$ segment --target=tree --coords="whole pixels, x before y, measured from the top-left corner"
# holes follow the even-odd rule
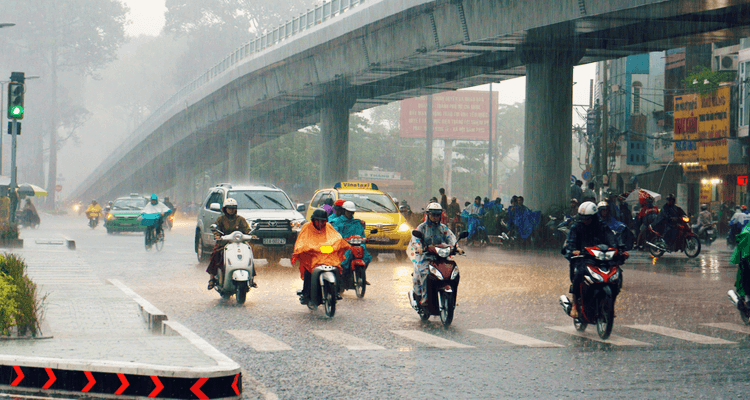
[[[48,86],[50,106],[48,110],[49,152],[47,189],[49,193],[47,206],[54,206],[57,171],[57,153],[59,149],[58,130],[62,122],[63,126],[73,127],[82,121],[77,115],[61,115],[58,75],[68,70],[77,74],[95,76],[97,71],[115,58],[116,51],[125,40],[124,26],[128,9],[118,0],[57,0],[52,2],[43,0],[27,0],[22,2],[8,2],[2,10],[8,15],[14,15],[17,26],[1,38],[7,56],[13,57],[17,60],[25,60],[27,65],[36,67],[44,78],[43,82]]]
[[[700,66],[694,68],[682,82],[682,87],[685,89],[694,90],[695,93],[704,94],[710,93],[718,89],[720,83],[730,82],[734,81],[737,76],[736,72],[727,72],[713,71],[709,68]]]

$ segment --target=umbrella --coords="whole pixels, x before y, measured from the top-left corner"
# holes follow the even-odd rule
[[[43,197],[48,195],[46,190],[38,186],[26,183],[19,185],[16,193],[28,196],[36,196]]]
[[[644,204],[646,200],[649,196],[653,198],[655,202],[660,199],[661,195],[655,192],[645,189],[639,188],[630,192],[630,193],[625,200],[627,202],[639,202],[640,204]]]

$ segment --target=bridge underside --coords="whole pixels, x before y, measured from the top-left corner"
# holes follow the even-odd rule
[[[549,151],[553,149],[570,149],[572,66],[630,55],[750,36],[750,5],[745,1],[708,2],[692,0],[688,1],[628,0],[608,2],[550,0],[534,2],[534,9],[519,7],[516,1],[433,1],[407,0],[403,10],[388,2],[376,3],[294,39],[285,40],[241,62],[189,94],[184,101],[153,122],[141,138],[125,145],[123,149],[78,188],[74,196],[87,198],[112,197],[136,190],[161,192],[187,182],[186,169],[197,173],[231,159],[233,175],[246,168],[249,161],[241,159],[248,148],[325,119],[323,137],[346,137],[348,127],[340,122],[350,113],[399,100],[505,80],[527,75],[526,158],[524,192],[528,205],[539,210],[565,203],[571,165],[569,152]],[[321,184],[347,177],[338,160],[331,160],[325,173],[321,175]],[[174,188],[180,194],[190,190]],[[324,160],[334,156],[322,153]],[[338,150],[338,157],[347,157]]]

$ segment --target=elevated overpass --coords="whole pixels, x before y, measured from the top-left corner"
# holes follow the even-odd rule
[[[634,54],[750,36],[750,0],[707,1],[703,0],[541,0],[521,2],[513,0],[333,0],[244,45],[187,86],[147,119],[120,148],[74,191],[72,198],[109,198],[133,191],[160,192],[173,188],[180,198],[193,198],[194,177],[202,167],[229,161],[229,180],[247,180],[249,148],[300,128],[320,123],[324,143],[322,147],[320,185],[328,185],[347,176],[348,114],[395,101],[527,75],[524,190],[527,205],[538,209],[566,203],[571,164],[572,67],[576,65]]]

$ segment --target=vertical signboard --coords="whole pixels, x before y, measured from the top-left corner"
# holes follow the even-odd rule
[[[708,181],[706,181],[701,183],[700,190],[700,201],[699,201],[701,204],[705,204],[711,202],[713,197],[712,195],[712,191],[713,185]]]
[[[730,100],[730,87],[726,86],[719,88],[715,91],[703,96],[699,96],[698,121],[698,138],[703,140],[698,143],[698,160],[702,165],[728,164],[728,149]]]
[[[698,134],[698,96],[694,93],[674,97],[674,137],[675,141],[674,148],[674,160],[678,162],[698,162],[697,142],[696,141]]]

